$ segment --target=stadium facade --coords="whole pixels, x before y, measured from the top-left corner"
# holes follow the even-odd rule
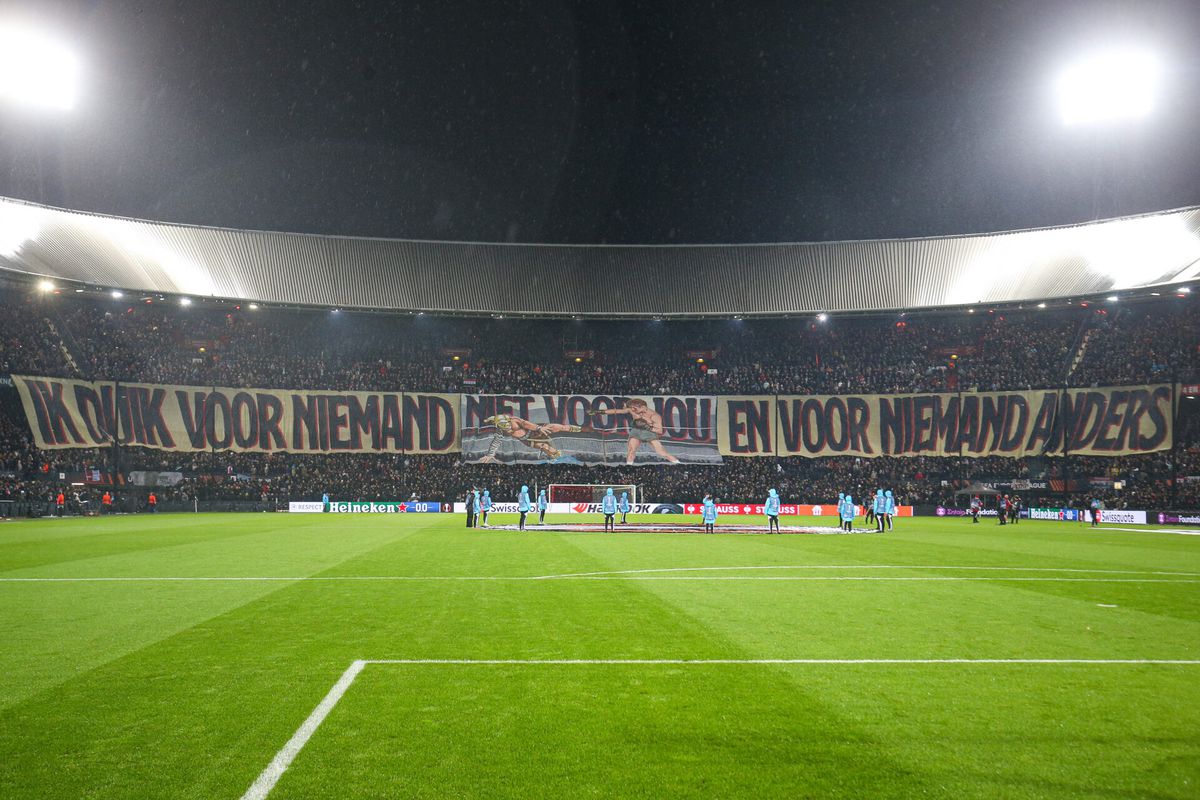
[[[991,303],[1021,303],[1158,287],[1195,280],[1200,272],[1200,207],[1072,226],[980,235],[898,240],[703,246],[580,246],[443,242],[342,237],[197,227],[88,214],[0,199],[0,269],[57,281],[146,292],[374,310],[539,316],[636,317],[774,316],[818,312],[864,312]]]

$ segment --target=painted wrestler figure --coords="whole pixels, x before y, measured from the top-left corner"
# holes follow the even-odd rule
[[[679,463],[679,458],[667,452],[660,440],[665,431],[661,415],[652,409],[646,401],[635,398],[628,400],[624,408],[595,410],[587,412],[592,416],[605,416],[628,415],[631,419],[627,444],[627,464],[634,464],[636,453],[642,443],[648,443],[655,452],[670,463]]]
[[[569,432],[576,433],[583,431],[581,426],[553,423],[538,424],[510,414],[497,414],[484,419],[483,424],[495,426],[495,432],[487,455],[480,459],[480,463],[498,463],[497,455],[503,439],[510,438],[542,452],[549,460],[560,457],[562,452],[553,446],[552,434]]]

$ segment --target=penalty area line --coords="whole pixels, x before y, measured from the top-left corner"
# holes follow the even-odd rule
[[[818,666],[926,665],[1069,666],[1200,666],[1200,659],[1050,659],[1016,658],[836,659],[803,659],[365,659],[355,660],[343,673],[324,697],[243,795],[241,800],[265,800],[297,756],[367,665],[400,666],[732,666],[769,666],[773,665]]]

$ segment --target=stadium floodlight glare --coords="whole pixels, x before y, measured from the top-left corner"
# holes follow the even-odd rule
[[[55,285],[52,281],[48,280],[41,280],[38,284],[38,289],[43,292],[50,292],[55,290]]]
[[[1178,293],[1185,294],[1191,294],[1191,288],[1186,286],[1178,288]]]
[[[249,307],[250,310],[257,310],[259,307],[257,303],[250,303],[248,307]]]
[[[1037,304],[1038,309],[1043,309],[1047,307],[1047,305],[1045,302],[1041,302]]]
[[[1111,295],[1106,298],[1108,302],[1113,303],[1118,301],[1119,299],[1120,298],[1116,295]]]
[[[179,301],[181,306],[187,306],[191,305],[192,301],[189,297],[181,297]]]
[[[111,295],[113,299],[120,299],[124,297],[123,293],[119,290],[112,290]]]
[[[1064,124],[1068,126],[1143,118],[1153,110],[1162,74],[1160,60],[1148,51],[1129,48],[1094,53],[1066,68],[1059,76],[1056,87],[1060,115]]]
[[[80,80],[80,62],[70,49],[37,31],[16,25],[0,23],[0,97],[25,105],[67,111],[74,107],[78,97]]]
[[[817,320],[820,322],[826,322],[828,319],[828,314],[823,312],[817,315]]]

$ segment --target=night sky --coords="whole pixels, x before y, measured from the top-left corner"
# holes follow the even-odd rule
[[[650,243],[796,241],[953,234],[1063,224],[1200,203],[1200,4],[1194,0],[1121,2],[800,2],[425,2],[417,3],[155,0],[140,2],[41,0],[24,4],[27,17],[75,46],[86,65],[83,101],[67,115],[0,107],[0,194],[91,211],[209,225],[373,236],[488,241]],[[1150,45],[1162,54],[1168,80],[1156,111],[1142,123],[1081,130],[1062,126],[1050,99],[1053,74],[1074,55],[1106,41]],[[0,2],[0,20],[19,5]]]

